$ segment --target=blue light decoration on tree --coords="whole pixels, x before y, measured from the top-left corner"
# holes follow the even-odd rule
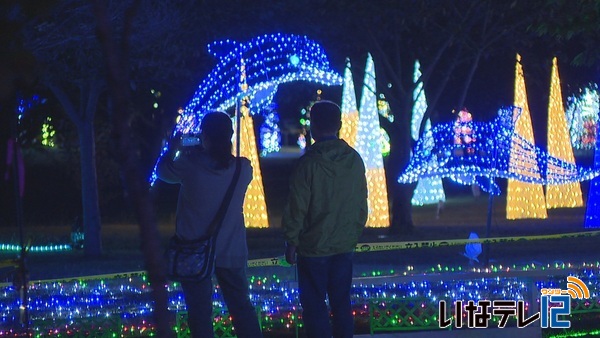
[[[44,104],[47,100],[37,95],[32,95],[31,98],[27,98],[21,97],[17,98],[18,102],[16,110],[18,123],[20,123],[23,118],[28,111],[40,104]]]
[[[600,177],[594,177],[590,183],[586,208],[586,212],[584,224],[584,228],[600,228]],[[594,163],[594,168],[598,171],[600,171],[600,128],[596,128],[596,143]]]
[[[264,120],[260,128],[260,140],[261,150],[260,154],[262,157],[266,156],[270,153],[279,151],[281,148],[281,133],[280,128],[278,124],[279,120],[279,115],[277,112],[277,107],[275,104],[271,104],[267,109],[263,110],[263,114]]]
[[[218,59],[217,64],[200,85],[178,119],[172,134],[196,134],[200,133],[200,121],[205,112],[211,110],[227,110],[235,106],[240,94],[239,85],[241,59],[245,60],[247,91],[243,94],[247,99],[250,111],[256,113],[272,102],[274,96],[280,84],[298,81],[306,81],[328,86],[342,85],[342,77],[331,68],[324,50],[321,45],[305,36],[289,35],[279,33],[256,37],[246,42],[242,43],[231,40],[216,41],[208,45],[208,52]],[[151,184],[155,183],[156,177],[155,170],[150,177]],[[161,156],[165,153],[168,145],[161,151]]]
[[[441,178],[439,177],[428,177],[419,179],[410,204],[415,205],[435,204],[446,200]],[[419,135],[421,123],[427,108],[427,102],[423,82],[419,80],[421,77],[420,64],[418,60],[415,63],[413,81],[417,84],[413,92],[413,103],[411,126],[411,135],[415,141],[419,139]],[[428,119],[425,123],[423,137],[427,140],[424,142],[433,142],[433,136],[431,132],[431,121]]]
[[[592,179],[600,175],[600,168],[584,168],[549,155],[515,132],[515,124],[520,117],[520,107],[506,107],[499,109],[497,118],[489,122],[471,122],[471,136],[478,141],[467,144],[455,142],[455,122],[437,124],[432,128],[433,142],[423,136],[419,139],[406,169],[398,178],[398,183],[411,183],[425,177],[447,177],[458,183],[469,185],[476,183],[485,191],[497,195],[501,192],[493,179],[497,177],[535,184],[560,184],[570,182],[578,182]],[[547,176],[541,175],[539,167],[529,165],[537,159],[550,169]],[[519,154],[521,161],[510,161],[511,150]]]

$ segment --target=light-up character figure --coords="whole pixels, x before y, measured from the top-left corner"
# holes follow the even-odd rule
[[[455,149],[455,156],[461,156],[465,155],[465,150],[467,155],[473,155],[476,150],[472,147],[468,146],[477,140],[473,134],[472,115],[465,107],[458,112],[457,118],[454,124],[454,144],[462,146]]]
[[[460,146],[455,148],[454,153],[455,156],[469,156],[474,155],[475,149],[471,145],[476,141],[476,137],[473,134],[473,123],[471,114],[465,107],[458,112],[457,118],[454,124],[454,144]],[[473,183],[471,186],[473,195],[477,198],[480,194],[480,190],[477,184]]]

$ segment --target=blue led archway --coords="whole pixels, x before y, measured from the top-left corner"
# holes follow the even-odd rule
[[[208,45],[209,53],[218,58],[218,64],[202,82],[183,111],[183,117],[177,125],[177,131],[184,133],[194,133],[199,131],[199,122],[204,112],[211,109],[226,110],[234,106],[240,92],[239,79],[241,60],[245,66],[246,85],[244,96],[249,99],[251,112],[256,113],[271,102],[280,84],[296,81],[307,81],[329,86],[342,84],[342,77],[332,69],[322,46],[304,36],[294,35],[275,34],[261,36],[244,43],[227,40],[217,41]]]
[[[244,43],[228,40],[216,41],[208,45],[208,52],[218,59],[218,63],[201,83],[191,99],[181,112],[172,134],[198,134],[200,130],[200,121],[205,112],[212,110],[226,110],[234,106],[242,97],[249,102],[250,112],[256,113],[271,103],[280,84],[298,81],[306,81],[328,86],[342,85],[342,77],[331,68],[324,50],[321,45],[305,36],[289,35],[279,33],[256,37]],[[156,179],[155,169],[150,179],[152,185]],[[245,80],[240,81],[242,67],[244,68]],[[166,152],[168,145],[161,150],[161,156]]]

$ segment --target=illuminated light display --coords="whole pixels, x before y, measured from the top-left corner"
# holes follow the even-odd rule
[[[253,227],[264,228],[269,226],[262,178],[254,133],[253,121],[247,106],[241,105],[240,109],[241,113],[240,138],[240,156],[245,157],[249,159],[253,168],[253,177],[247,190],[244,201],[243,210],[246,227]],[[234,141],[234,153],[236,148]],[[234,135],[234,140],[237,138]]]
[[[297,143],[300,149],[303,150],[305,149],[307,145],[307,141],[306,139],[308,135],[310,127],[309,108],[311,106],[304,108],[300,109],[301,117],[299,121],[302,129],[301,130],[300,134],[298,136]]]
[[[54,244],[52,245],[43,245],[45,246],[38,245],[30,246],[26,247],[27,251],[30,252],[42,253],[47,252],[53,252],[68,251],[72,250],[72,246],[69,244]],[[17,253],[21,251],[21,246],[14,244],[0,243],[0,252],[8,252]]]
[[[240,139],[239,152],[239,156],[248,158],[253,168],[253,176],[246,192],[243,207],[244,219],[246,227],[252,227],[265,228],[269,226],[262,177],[256,143],[253,120],[248,107],[248,103],[247,98],[243,98],[239,105],[240,123],[239,129],[235,126],[234,131],[240,130],[239,141]],[[240,92],[247,93],[247,87],[244,59],[242,59],[242,63],[240,77]],[[236,156],[238,137],[234,132],[232,152]]]
[[[580,89],[579,94],[570,95],[567,99],[566,117],[572,145],[575,149],[582,150],[594,150],[596,146],[598,124],[599,120],[600,106],[600,96],[597,85],[593,84],[585,88]]]
[[[439,203],[440,201],[445,202],[446,198],[443,188],[441,177],[427,177],[419,179],[410,204],[420,206],[422,205]],[[413,104],[411,124],[411,136],[415,141],[419,139],[419,135],[421,123],[427,108],[427,102],[423,84],[420,80],[421,74],[419,60],[416,60],[413,80],[416,86],[413,92]],[[433,142],[433,136],[431,130],[431,121],[427,119],[423,135],[425,142]]]
[[[352,73],[350,59],[346,57],[346,62],[342,93],[342,103],[341,107],[342,115],[342,126],[338,136],[347,142],[353,149],[356,145],[356,137],[358,129],[359,114],[358,112],[356,95]]]
[[[56,146],[54,141],[56,132],[52,124],[52,120],[51,117],[47,117],[45,121],[42,125],[42,137],[41,144],[47,147],[48,147],[52,148]]]
[[[394,116],[391,111],[391,109],[388,102],[385,98],[385,95],[381,93],[382,94],[379,94],[380,98],[377,101],[378,110],[380,115],[384,117],[389,121],[393,123],[394,121]]]
[[[298,137],[297,144],[301,150],[306,148],[306,138],[305,134],[301,133]]]
[[[186,134],[198,134],[200,130],[200,122],[204,113],[209,110],[227,110],[235,105],[239,98],[240,59],[245,59],[245,68],[247,88],[244,94],[250,104],[249,108],[251,112],[258,112],[271,102],[280,84],[298,81],[304,81],[316,83],[328,86],[335,85],[342,85],[343,81],[341,76],[332,69],[322,46],[305,36],[278,34],[258,36],[244,43],[228,40],[216,41],[208,45],[208,52],[218,59],[217,65],[201,83],[191,99],[184,109],[174,129],[173,134],[179,133]],[[157,178],[154,169],[149,182],[153,185]],[[162,150],[160,156],[167,152],[167,144]]]
[[[600,146],[598,142],[600,131],[598,127],[600,108],[600,97],[597,85],[593,84],[588,87],[581,89],[579,95],[572,95],[567,100],[567,105],[566,114],[573,147],[580,150],[591,150],[595,149],[594,160],[594,166],[596,170],[600,170]],[[587,228],[600,228],[600,178],[594,178],[590,183],[589,190],[587,196],[586,211],[584,225]]]
[[[356,149],[362,158],[365,164],[368,189],[368,202],[369,216],[367,222],[367,227],[388,227],[390,222],[389,213],[389,204],[387,194],[387,186],[383,162],[380,127],[378,113],[374,61],[369,53],[367,60],[365,71],[364,85],[360,105]]]
[[[547,218],[546,202],[542,185],[521,180],[508,179],[506,214],[507,219],[539,218],[543,219]],[[521,64],[521,56],[517,54],[515,77],[514,105],[521,108],[521,113],[514,128],[515,133],[531,144],[535,144],[532,125],[529,108],[522,65]],[[517,175],[529,176],[533,180],[538,179],[540,175],[538,165],[538,159],[535,152],[531,152],[528,148],[519,146],[519,138],[513,137],[513,141],[510,156],[510,163],[509,170],[514,170]],[[517,166],[513,166],[514,162],[525,166],[524,170],[518,169]]]
[[[414,140],[418,140],[419,139],[421,123],[428,106],[423,83],[420,79],[422,74],[420,70],[420,63],[417,59],[414,66],[413,81],[416,85],[413,91],[413,104],[411,124],[411,135]],[[430,125],[430,120],[428,119],[427,123]]]
[[[384,94],[379,94],[380,98],[377,101],[377,107],[379,114],[387,119],[391,122],[394,122],[394,117],[391,111],[389,104],[385,98]],[[390,142],[390,138],[386,130],[380,127],[381,139],[380,141],[382,148],[381,152],[384,157],[389,155],[390,150],[391,146]]]
[[[600,263],[571,262],[542,265],[493,265],[486,269],[472,267],[436,265],[422,270],[411,266],[397,270],[375,270],[362,273],[363,277],[387,276],[387,281],[382,282],[354,280],[351,291],[354,317],[356,322],[369,322],[368,304],[378,299],[395,299],[418,298],[423,302],[437,302],[442,299],[469,299],[477,301],[495,297],[499,299],[530,300],[528,294],[544,287],[556,287],[564,281],[566,275],[572,275],[582,280],[590,287],[591,299],[586,301],[585,308],[592,310],[600,308],[599,290],[600,286],[599,273]],[[152,290],[145,273],[124,274],[113,277],[104,277],[32,282],[28,293],[31,323],[30,327],[34,337],[69,336],[89,336],[90,331],[105,337],[125,337],[156,336],[156,329],[153,324],[154,305],[151,294]],[[291,286],[287,278],[274,274],[267,276],[254,276],[249,277],[250,298],[260,314],[263,331],[272,333],[278,331],[289,333],[302,324],[298,302],[298,289]],[[1,337],[21,336],[22,325],[19,321],[19,292],[10,284],[1,284],[0,292]],[[169,312],[179,314],[187,310],[179,284],[169,283],[167,287]],[[215,326],[230,325],[219,285],[214,285],[213,298]],[[542,276],[530,283],[520,278],[503,276],[503,272],[512,273],[516,271]],[[433,280],[407,281],[410,275],[431,276]],[[463,279],[465,273],[480,274],[479,278]]]
[[[276,106],[272,105],[272,107],[262,115],[264,116],[264,121],[260,129],[261,151],[260,155],[263,157],[273,152],[278,152],[281,148],[281,131],[278,124],[279,120],[279,116],[276,110]]]
[[[482,190],[498,195],[501,191],[493,179],[497,177],[538,185],[558,184],[590,180],[600,175],[600,169],[578,167],[575,165],[549,155],[515,132],[515,124],[519,119],[521,109],[517,107],[506,107],[499,109],[497,118],[489,122],[470,121],[470,136],[478,141],[467,144],[456,142],[455,122],[439,123],[432,128],[432,138],[422,137],[418,140],[406,169],[397,180],[401,183],[411,183],[425,177],[447,177],[458,183],[467,185],[478,184]],[[537,162],[538,159],[548,167],[553,167],[548,176],[541,175]]]
[[[381,128],[380,129],[380,141],[382,145],[382,149],[381,150],[382,156],[389,156],[389,155],[391,148],[390,142],[391,142],[390,138],[385,129]]]
[[[239,71],[239,59],[243,58],[245,62],[248,88],[246,93],[250,102],[249,110],[258,111],[271,102],[280,84],[296,81],[307,81],[327,85],[342,85],[342,78],[330,68],[329,62],[323,49],[320,45],[304,36],[277,34],[260,36],[245,43],[239,43],[231,40],[217,41],[208,45],[208,52],[219,59],[218,64],[198,88],[192,99],[186,107],[184,114],[202,115],[205,111],[210,109],[227,110],[235,105],[238,92],[237,85]],[[197,126],[181,126],[182,129],[193,128]]]
[[[553,61],[548,112],[548,123],[547,136],[548,134],[547,148],[548,154],[565,161],[574,164],[575,160],[572,147],[568,137],[567,123],[563,103],[561,86],[556,56]],[[546,208],[575,207],[579,207],[583,206],[583,200],[581,188],[579,182],[574,182],[558,185],[548,185],[546,188]],[[548,167],[547,171],[552,170],[554,167]],[[547,172],[546,175],[551,175]]]
[[[587,228],[600,228],[600,177],[595,177],[590,183],[590,185],[587,199],[586,210],[584,225]],[[595,169],[600,171],[600,146],[599,141],[600,133],[600,129],[596,129],[596,145],[594,161],[594,165]]]

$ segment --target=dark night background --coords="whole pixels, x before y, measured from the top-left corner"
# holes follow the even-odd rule
[[[398,165],[406,161],[406,153],[411,147],[401,136],[406,129],[406,110],[410,105],[412,69],[415,58],[421,61],[430,108],[427,113],[435,123],[454,119],[453,110],[465,106],[471,111],[475,120],[488,120],[494,117],[498,108],[512,103],[516,52],[522,55],[536,144],[544,148],[551,62],[554,55],[558,57],[564,99],[589,82],[598,81],[598,3],[593,1],[570,2],[566,1],[379,1],[375,3],[302,0],[293,2],[246,1],[180,1],[140,2],[130,37],[129,69],[131,132],[143,172],[149,173],[160,150],[161,143],[170,131],[178,108],[186,104],[201,81],[215,65],[216,59],[206,52],[206,43],[227,38],[244,41],[261,34],[277,32],[305,34],[323,45],[335,70],[343,74],[345,57],[351,58],[358,101],[367,51],[374,54],[379,89],[389,100],[398,123],[385,127],[391,134]],[[99,203],[103,223],[134,220],[125,177],[120,173],[113,127],[115,106],[107,94],[101,53],[95,37],[94,19],[89,4],[83,1],[64,1],[3,1],[0,41],[4,47],[0,55],[0,102],[1,116],[0,169],[5,172],[6,140],[14,120],[18,98],[42,97],[46,102],[27,111],[17,130],[26,165],[25,224],[67,225],[82,215],[81,178],[78,130],[55,89],[59,86],[79,111],[87,102],[78,100],[92,91],[94,80],[99,83],[98,99],[93,120]],[[300,110],[316,98],[316,89],[323,89],[322,98],[340,101],[342,87],[322,88],[312,84],[296,83],[282,85],[275,99],[281,119],[280,126],[299,125]],[[0,192],[0,227],[15,226],[13,185],[11,180],[2,180]],[[40,145],[40,127],[46,116],[52,117],[58,147],[51,149]],[[131,2],[109,2],[109,9],[115,13],[115,32],[122,33],[119,20]],[[163,192],[173,193],[174,188],[161,185],[150,193],[159,203]],[[158,204],[158,218],[173,206]],[[467,76],[476,62],[472,80]],[[159,90],[160,96],[150,94],[151,89]]]

